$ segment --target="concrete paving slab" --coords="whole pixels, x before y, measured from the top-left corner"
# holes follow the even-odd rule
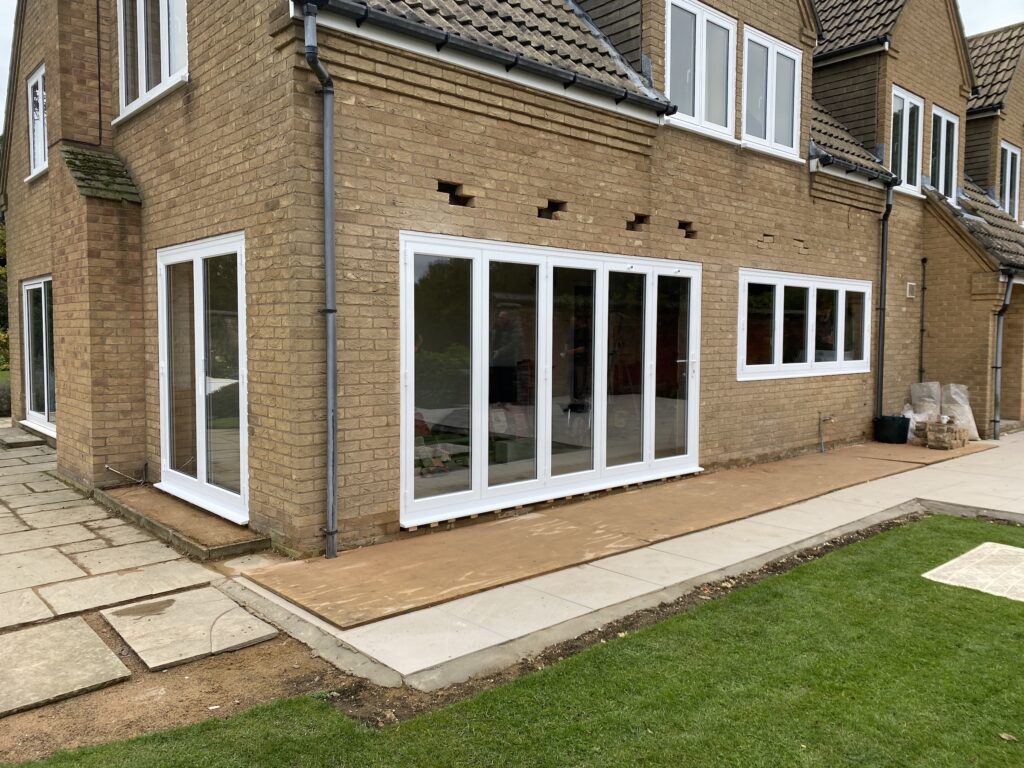
[[[550,594],[593,609],[598,609],[638,597],[657,590],[657,584],[587,564],[526,580],[522,584],[536,590]]]
[[[45,704],[99,688],[129,677],[129,670],[80,617],[19,630],[0,636],[0,658],[8,662],[0,664],[0,716]],[[18,663],[8,663],[12,659]]]
[[[211,587],[207,587],[103,611],[102,615],[151,670],[156,671],[212,655],[239,649],[271,639],[277,635],[277,630],[253,616],[223,593]]]
[[[444,604],[444,610],[457,617],[509,639],[517,638],[585,614],[590,611],[587,607],[531,588],[522,584],[512,584]]]
[[[142,543],[111,547],[71,555],[72,560],[91,574],[98,574],[124,570],[177,559],[181,556],[174,550],[155,540]]]
[[[95,506],[89,499],[79,498],[71,501],[59,502],[35,505],[28,507],[23,507],[18,510],[19,515],[35,514],[41,512],[69,509],[88,508]]]
[[[592,563],[594,567],[625,575],[661,586],[666,586],[698,577],[716,569],[706,563],[661,551],[646,548],[603,559]]]
[[[42,493],[29,493],[24,495],[12,496],[4,496],[4,503],[10,508],[15,511],[22,508],[36,506],[40,504],[67,501],[81,500],[83,496],[74,490],[67,489]]]
[[[124,573],[110,573],[42,587],[36,591],[58,615],[80,612],[159,595],[209,583],[217,574],[196,564],[180,560],[141,567]]]
[[[67,490],[68,486],[66,484],[54,479],[46,479],[38,481],[28,482],[26,484],[31,491],[35,493],[41,493],[53,491]]]
[[[440,607],[432,607],[342,632],[340,636],[344,642],[403,675],[410,674],[504,642],[506,638],[493,631],[482,628],[446,612]]]
[[[12,449],[33,447],[46,445],[46,440],[40,437],[22,432],[21,434],[8,434],[0,435],[0,446],[4,449]]]
[[[0,516],[0,535],[9,533],[13,533],[25,531],[29,529],[29,527],[11,515]]]
[[[242,575],[256,569],[289,562],[289,558],[272,552],[262,552],[249,554],[223,561],[218,564],[219,568],[229,575]]]
[[[51,618],[53,614],[49,609],[35,594],[31,589],[23,589],[11,592],[0,593],[0,629],[31,623]],[[0,663],[10,663],[8,660]]]
[[[94,538],[94,534],[83,526],[73,524],[49,528],[12,533],[0,535],[0,554],[4,554],[46,547],[53,547],[78,541]]]
[[[989,594],[1024,602],[1024,549],[997,543],[987,542],[948,562],[924,574],[924,578],[948,585],[964,587]]]
[[[80,542],[76,542],[71,544],[59,546],[58,550],[65,554],[72,554],[92,551],[110,547],[104,539],[96,538]]]
[[[0,556],[0,593],[76,578],[87,575],[84,571],[79,568],[67,557],[55,549],[45,548]]]
[[[77,507],[28,513],[19,511],[19,516],[30,526],[34,528],[46,528],[69,524],[90,522],[109,518],[109,513],[101,507],[89,504]]]
[[[878,511],[877,505],[862,504],[833,498],[826,496],[759,515],[753,519],[757,522],[811,534],[823,532],[868,516]]]
[[[661,542],[651,545],[652,549],[706,563],[719,568],[757,556],[765,552],[765,546],[757,542],[743,540],[731,533],[730,526],[722,526],[718,528],[702,531],[682,537]],[[805,533],[789,532],[805,538]]]
[[[154,537],[148,533],[132,525],[126,524],[123,525],[113,526],[97,529],[96,533],[108,541],[112,546],[116,546],[144,542],[154,542]]]
[[[86,526],[94,530],[99,531],[100,529],[125,525],[125,521],[120,518],[113,516],[108,513],[106,519],[104,519],[88,523]]]

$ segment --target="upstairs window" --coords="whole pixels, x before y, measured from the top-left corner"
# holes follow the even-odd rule
[[[735,96],[735,46],[737,25],[735,20],[701,4],[685,0],[670,0],[669,17],[667,88],[671,101],[679,107],[674,120],[732,137]]]
[[[931,186],[941,193],[952,202],[956,203],[959,117],[938,107],[933,107],[931,158]]]
[[[744,112],[743,139],[790,155],[798,152],[796,137],[799,132],[800,80],[802,55],[799,50],[747,27],[744,34],[745,44],[744,89],[743,94]]]
[[[187,72],[187,43],[186,0],[119,0],[121,103],[122,111],[155,97],[169,86],[183,79]]]
[[[1000,207],[1017,221],[1021,220],[1019,201],[1021,160],[1021,150],[1013,145],[1002,141],[1000,156],[999,199]]]
[[[48,164],[48,141],[46,113],[45,68],[41,66],[28,78],[28,113],[30,177],[46,169]]]
[[[922,126],[923,100],[897,87],[894,86],[892,104],[891,170],[901,181],[901,189],[916,192],[920,191],[920,172],[922,145]]]

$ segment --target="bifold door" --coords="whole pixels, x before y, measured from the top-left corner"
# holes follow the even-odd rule
[[[697,404],[700,265],[662,260],[628,258],[423,235],[403,236],[402,524],[409,526],[697,470]]]

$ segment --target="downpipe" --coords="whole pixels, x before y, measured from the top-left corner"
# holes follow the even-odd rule
[[[1001,382],[1003,363],[1003,355],[1005,316],[1010,306],[1015,278],[1017,274],[1016,270],[1007,270],[1003,272],[1007,281],[1002,304],[997,313],[995,363],[993,367],[994,373],[993,415],[992,423],[993,427],[993,439],[999,440],[1001,429]]]
[[[325,557],[334,558],[337,554],[338,516],[337,511],[337,384],[336,267],[334,138],[334,91],[333,80],[318,56],[317,27],[318,7],[326,4],[327,0],[303,4],[305,60],[321,84],[323,145],[323,206],[325,301],[323,312],[326,321],[327,391],[327,505],[325,534]]]
[[[890,227],[890,218],[894,203],[894,188],[900,183],[898,179],[892,179],[886,185],[886,199],[885,210],[881,220],[881,245],[878,308],[878,320],[876,356],[875,415],[876,422],[883,416],[884,402],[884,376],[887,288]]]

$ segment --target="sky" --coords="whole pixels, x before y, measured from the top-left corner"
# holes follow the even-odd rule
[[[966,31],[970,35],[1024,21],[1024,2],[1020,0],[958,0]],[[16,0],[0,0],[0,68],[0,99],[6,99],[11,45]],[[0,110],[0,121],[4,112]]]

